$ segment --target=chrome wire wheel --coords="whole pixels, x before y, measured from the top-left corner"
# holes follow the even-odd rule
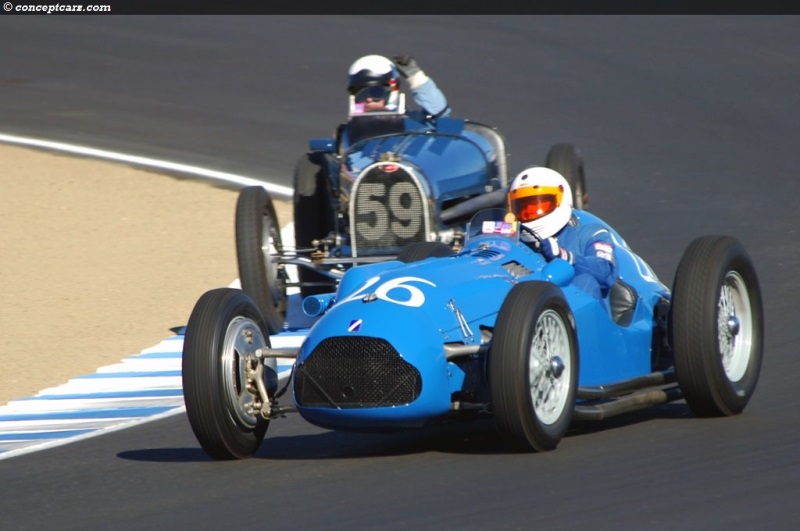
[[[259,414],[262,404],[257,392],[256,384],[251,379],[259,362],[255,356],[256,349],[269,347],[257,324],[250,319],[243,317],[236,317],[229,324],[226,332],[221,355],[222,373],[225,404],[234,422],[245,428],[254,428],[259,420]]]
[[[570,346],[567,327],[560,315],[552,310],[546,310],[540,317],[536,325],[529,356],[529,374],[530,394],[535,413],[543,424],[550,425],[557,421],[565,408],[570,393],[571,367],[569,352]]]
[[[718,340],[722,363],[727,378],[732,382],[738,382],[745,375],[750,359],[752,351],[753,325],[753,315],[746,284],[740,274],[735,271],[729,271],[725,277],[718,302]]]

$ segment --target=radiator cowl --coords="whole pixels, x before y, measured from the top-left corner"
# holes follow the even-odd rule
[[[318,344],[304,362],[297,367],[294,382],[295,401],[302,407],[332,408],[340,409],[390,407],[410,404],[418,398],[422,390],[422,379],[418,370],[402,358],[390,343],[380,338],[343,336],[326,338]]]

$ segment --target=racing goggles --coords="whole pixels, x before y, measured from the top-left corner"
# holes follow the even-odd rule
[[[354,97],[355,103],[364,103],[368,101],[368,99],[374,101],[387,100],[391,92],[392,88],[384,85],[374,85],[362,89],[355,92]]]
[[[509,197],[509,205],[510,209],[515,215],[519,221],[526,223],[540,218],[554,211],[562,202],[564,190],[562,186],[531,186],[511,191]]]

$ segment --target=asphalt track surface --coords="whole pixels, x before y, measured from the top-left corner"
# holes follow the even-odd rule
[[[0,529],[131,529],[256,527],[278,529],[528,529],[795,529],[800,518],[800,417],[797,406],[797,317],[800,215],[796,207],[800,110],[800,35],[797,17],[200,17],[70,17],[0,18],[0,130],[82,144],[264,178],[285,186],[308,138],[328,135],[345,113],[345,72],[352,59],[365,53],[412,53],[446,92],[456,115],[496,125],[507,137],[514,172],[529,163],[541,163],[551,143],[575,142],[586,155],[591,209],[616,227],[669,285],[682,252],[694,236],[731,233],[746,243],[758,270],[766,303],[766,347],[760,383],[745,413],[733,418],[697,419],[681,402],[595,424],[575,426],[554,453],[513,454],[494,435],[491,425],[436,429],[389,435],[347,434],[316,429],[295,416],[274,421],[256,458],[240,462],[211,462],[200,450],[183,415],[1,462]]]

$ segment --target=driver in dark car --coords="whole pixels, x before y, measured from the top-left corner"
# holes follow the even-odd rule
[[[409,127],[423,130],[434,125],[437,118],[449,116],[450,110],[446,98],[434,81],[425,74],[413,57],[407,55],[395,56],[393,61],[381,55],[367,55],[356,60],[350,67],[348,74],[349,112],[347,123],[341,125],[336,134],[340,154],[358,142],[386,135],[402,133]],[[351,153],[344,167],[346,175],[354,175],[372,161],[358,153]],[[400,77],[405,80],[415,102],[421,109],[405,111],[405,95],[400,92]],[[412,121],[411,125],[406,124],[406,119]]]
[[[381,55],[367,55],[356,60],[350,67],[348,73],[348,91],[351,96],[350,116],[356,116],[366,113],[379,111],[388,112],[404,112],[400,96],[399,83],[400,75],[404,78],[415,102],[421,107],[422,113],[407,112],[407,115],[413,119],[424,122],[449,115],[450,111],[446,98],[433,80],[426,75],[413,57],[406,55],[395,56],[393,61]]]

